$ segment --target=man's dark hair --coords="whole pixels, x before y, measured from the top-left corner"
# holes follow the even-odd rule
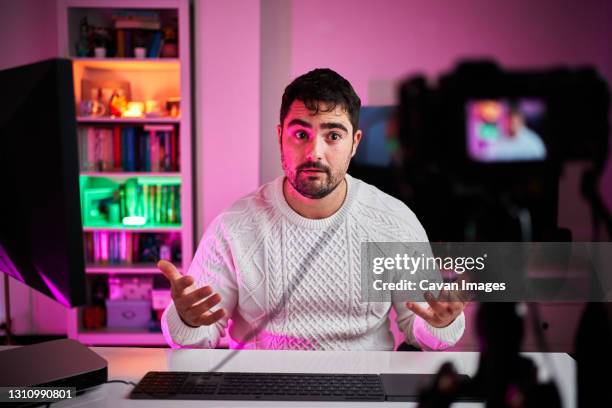
[[[318,102],[322,101],[329,105],[325,111],[332,111],[339,105],[346,109],[353,129],[353,136],[357,130],[359,119],[359,114],[361,103],[360,99],[349,82],[344,78],[333,70],[326,68],[318,68],[298,77],[286,87],[282,99],[280,114],[280,123],[282,127],[291,105],[296,100],[302,101],[308,109],[314,112],[315,114],[319,112]]]

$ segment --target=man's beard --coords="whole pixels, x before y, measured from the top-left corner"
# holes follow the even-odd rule
[[[288,180],[295,190],[305,197],[312,199],[322,199],[334,191],[344,179],[345,172],[341,172],[333,173],[329,167],[317,162],[307,162],[300,165],[294,170],[290,171],[287,167],[283,156],[282,163]],[[318,176],[310,175],[303,170],[308,168],[320,170],[324,173],[318,173]]]

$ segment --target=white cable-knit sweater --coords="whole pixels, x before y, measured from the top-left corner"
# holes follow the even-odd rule
[[[422,226],[414,214],[405,204],[370,185],[347,175],[347,195],[341,208],[330,217],[322,219],[305,219],[290,208],[283,195],[283,176],[262,186],[258,190],[233,204],[230,208],[216,217],[204,234],[188,272],[198,287],[209,284],[222,296],[221,305],[227,312],[225,317],[213,325],[194,328],[184,325],[172,302],[162,315],[162,329],[166,340],[172,347],[215,348],[231,320],[228,333],[237,341],[244,338],[278,305],[282,305],[262,330],[245,347],[263,349],[370,350],[392,350],[394,343],[387,317],[391,307],[396,309],[398,327],[406,336],[406,341],[423,349],[440,350],[455,344],[463,334],[465,322],[463,313],[445,328],[434,328],[407,309],[403,301],[385,303],[361,301],[360,243],[367,241],[427,242],[428,238]],[[305,264],[305,255],[313,253],[317,255],[306,261],[307,271],[298,270]]]

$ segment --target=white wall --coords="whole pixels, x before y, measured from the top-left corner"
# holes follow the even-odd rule
[[[225,1],[202,0],[195,2],[195,63],[196,79],[195,83],[196,153],[195,157],[197,194],[196,235],[198,242],[205,228],[218,213],[238,198],[254,190],[259,184],[260,104],[260,2],[249,0]]]
[[[261,0],[261,73],[260,77],[261,95],[260,99],[261,119],[261,146],[259,160],[260,182],[264,183],[273,179],[282,174],[282,168],[280,160],[280,153],[276,133],[276,126],[279,121],[280,103],[284,89],[291,80],[291,73],[292,7],[292,1],[274,0]]]

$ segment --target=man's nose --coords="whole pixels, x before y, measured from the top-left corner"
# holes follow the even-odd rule
[[[314,136],[310,141],[308,145],[307,155],[307,159],[313,161],[321,161],[324,155],[325,143],[320,136]]]

